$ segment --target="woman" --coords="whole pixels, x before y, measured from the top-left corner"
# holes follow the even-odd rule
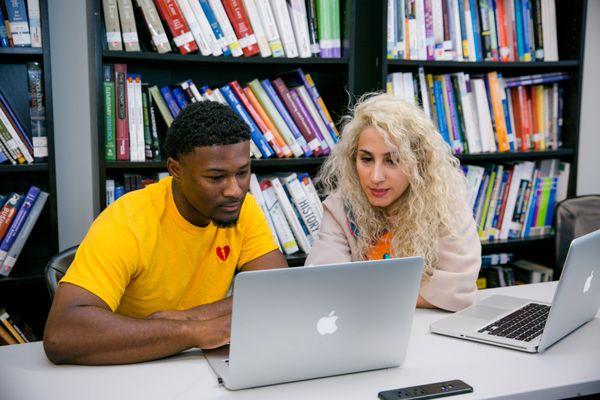
[[[306,263],[312,265],[394,257],[423,256],[425,263],[417,307],[436,307],[453,311],[465,308],[473,303],[476,291],[476,281],[480,265],[481,247],[472,213],[467,207],[466,181],[460,169],[458,160],[451,154],[450,149],[425,113],[417,107],[387,94],[376,94],[362,99],[355,108],[353,117],[348,117],[340,140],[321,170],[320,179],[328,196],[324,203],[324,214],[321,227]]]

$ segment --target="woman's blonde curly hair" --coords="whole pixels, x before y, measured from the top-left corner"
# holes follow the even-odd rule
[[[324,163],[318,179],[328,195],[339,193],[345,202],[350,220],[357,229],[357,243],[360,254],[364,257],[385,231],[392,234],[391,250],[394,257],[423,256],[425,261],[425,275],[431,275],[438,261],[438,241],[441,235],[448,232],[453,233],[460,216],[469,215],[464,212],[456,212],[466,205],[466,180],[459,167],[459,161],[451,154],[451,150],[424,111],[414,105],[388,94],[370,93],[361,97],[351,114],[343,118],[344,126],[340,140]],[[371,126],[383,136],[386,143],[396,151],[391,155],[399,163],[409,180],[409,186],[387,217],[382,208],[372,207],[360,185],[356,167],[357,148],[360,132]]]

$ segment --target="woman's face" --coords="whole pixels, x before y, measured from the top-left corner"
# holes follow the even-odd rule
[[[409,180],[399,164],[393,160],[391,155],[394,149],[386,144],[382,136],[373,127],[368,127],[361,132],[359,137],[357,150],[356,167],[358,173],[360,184],[369,201],[372,206],[387,209],[395,203],[404,193],[409,185]]]

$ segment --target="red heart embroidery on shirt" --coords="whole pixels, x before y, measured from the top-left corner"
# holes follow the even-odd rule
[[[223,261],[225,261],[228,257],[230,253],[230,247],[227,245],[223,246],[225,247],[217,247],[216,249],[216,253],[219,258]]]

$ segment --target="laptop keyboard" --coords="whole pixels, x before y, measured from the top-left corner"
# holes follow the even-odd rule
[[[551,306],[542,304],[530,303],[525,306],[479,330],[478,333],[486,333],[493,336],[502,337],[529,342],[541,334],[544,328]]]

